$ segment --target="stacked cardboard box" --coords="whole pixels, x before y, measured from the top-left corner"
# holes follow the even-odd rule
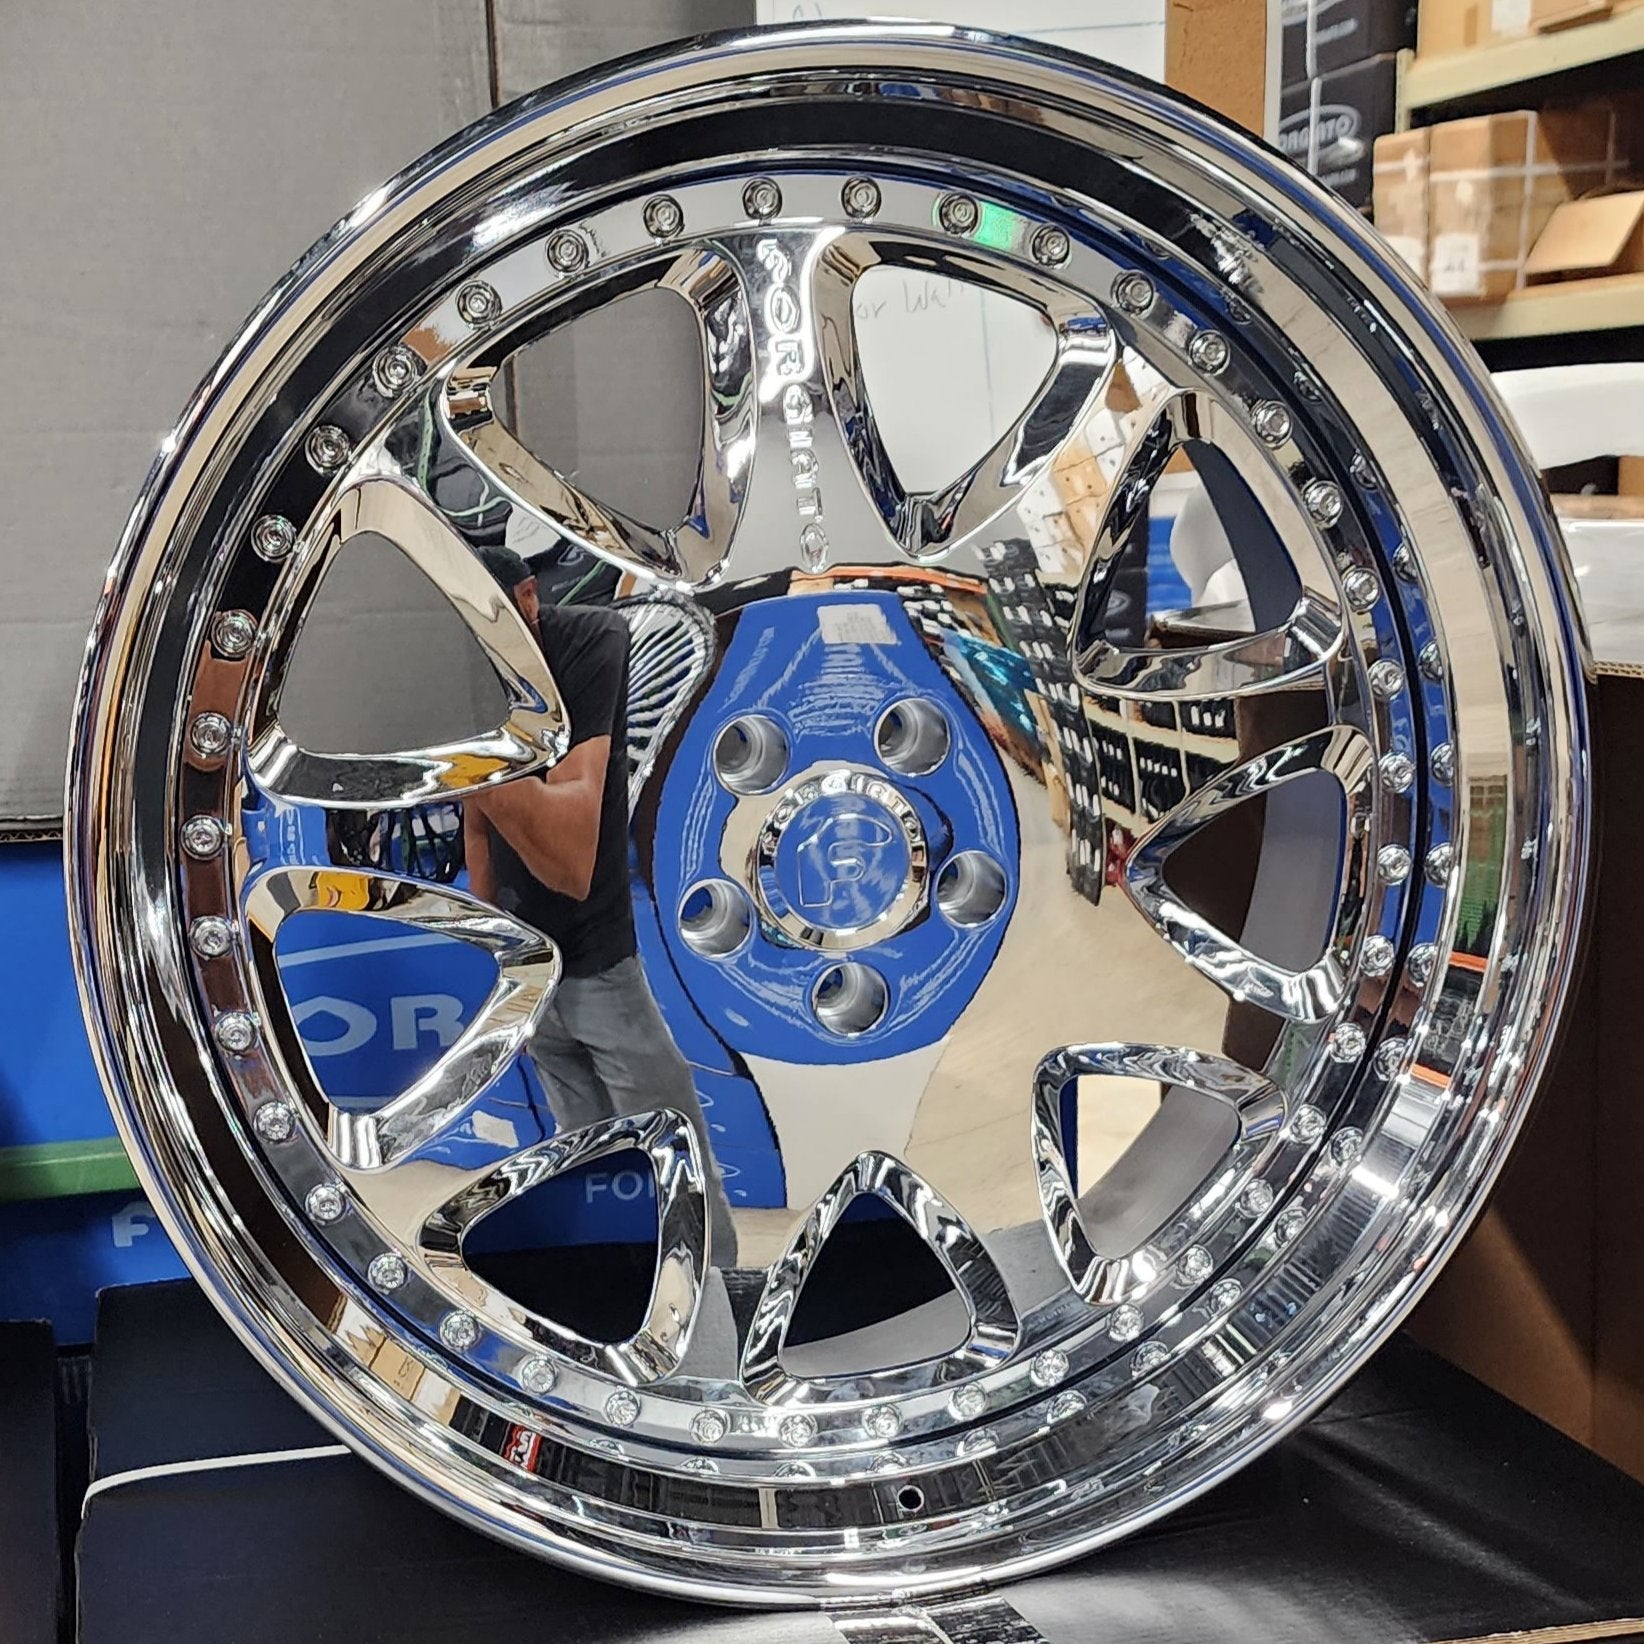
[[[1644,3],[1644,0],[1420,0],[1417,46],[1418,56],[1427,59],[1495,45],[1539,32],[1548,32],[1593,21]]]
[[[1526,282],[1528,260],[1558,207],[1612,185],[1623,170],[1615,109],[1605,103],[1501,113],[1447,122],[1422,130],[1378,139],[1375,149],[1374,219],[1413,265],[1423,270],[1434,293],[1451,302],[1495,302]]]
[[[1286,0],[1283,9],[1283,81],[1279,146],[1288,156],[1320,178],[1346,201],[1362,210],[1369,209],[1372,192],[1372,145],[1379,134],[1393,130],[1396,110],[1396,53],[1413,41],[1417,14],[1413,0]]]

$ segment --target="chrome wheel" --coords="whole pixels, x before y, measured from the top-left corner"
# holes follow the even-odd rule
[[[1474,1214],[1526,1111],[1568,979],[1588,864],[1582,663],[1552,523],[1477,365],[1358,220],[1264,150],[1151,88],[1083,63],[964,33],[827,29],[716,40],[531,97],[467,131],[366,202],[277,288],[201,390],[143,492],[98,616],[77,718],[69,850],[85,1007],[123,1133],[170,1230],[241,1335],[353,1445],[440,1505],[497,1534],[597,1573],[696,1596],[790,1604],[934,1591],[1033,1569],[1128,1532],[1224,1476],[1325,1400],[1404,1313]],[[575,757],[569,654],[540,644],[485,554],[504,538],[591,557],[624,628],[634,942],[689,1082],[679,1097],[572,1110],[558,1075],[497,1094],[588,989],[564,943],[409,857],[339,843],[497,794]],[[504,367],[533,341],[644,290],[684,305],[701,351],[700,460],[682,513],[651,520],[582,489],[511,428]],[[461,614],[498,692],[495,723],[386,753],[306,747],[284,713],[302,629],[327,570],[366,535],[390,541]],[[327,1086],[282,982],[281,943],[308,918],[340,911],[470,955],[495,973],[442,1054],[403,1089],[346,1101]],[[478,1254],[487,1220],[620,1158],[655,1204],[634,1316],[597,1329],[528,1294]],[[892,426],[965,421],[876,323],[869,283],[913,279],[1000,305],[999,372],[1033,367],[1023,404],[987,399],[962,451],[899,446]],[[1160,495],[1183,494],[1176,559],[1215,558],[1196,614],[1147,609],[1132,580]]]

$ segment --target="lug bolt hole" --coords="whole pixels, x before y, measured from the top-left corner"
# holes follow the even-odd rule
[[[849,962],[832,966],[819,977],[812,991],[812,1007],[823,1028],[842,1037],[854,1037],[869,1032],[885,1018],[889,1002],[889,990],[884,978],[868,966]]]
[[[880,759],[891,769],[903,775],[917,777],[933,773],[949,755],[951,738],[946,717],[936,704],[926,699],[913,698],[897,703],[885,711],[875,729],[875,743]]]
[[[680,932],[687,946],[701,956],[716,959],[728,957],[744,945],[752,928],[752,916],[747,897],[739,887],[727,880],[712,880],[699,883],[686,892],[679,909]]]
[[[996,861],[980,851],[966,851],[957,854],[946,863],[937,879],[936,900],[941,912],[955,925],[970,927],[984,924],[1000,911],[1008,897],[1005,873]]]
[[[748,795],[769,791],[782,777],[788,766],[789,748],[785,734],[776,722],[762,715],[747,715],[734,720],[721,731],[714,744],[712,759],[717,777],[726,788],[737,794]]]
[[[924,1511],[925,1497],[922,1489],[914,1485],[905,1485],[897,1493],[896,1500],[899,1511],[906,1515],[913,1515]]]

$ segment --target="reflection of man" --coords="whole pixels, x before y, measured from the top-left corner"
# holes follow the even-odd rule
[[[572,747],[542,780],[513,781],[469,799],[464,806],[465,852],[473,891],[551,938],[560,948],[564,976],[541,1016],[529,1048],[560,1126],[571,1130],[617,1116],[668,1108],[682,1113],[694,1128],[707,1181],[713,1261],[722,1268],[734,1265],[737,1239],[692,1076],[661,1015],[639,961],[628,875],[626,733],[629,630],[618,613],[602,607],[540,605],[534,579],[524,561],[508,549],[491,549],[482,555],[533,627],[566,705]]]

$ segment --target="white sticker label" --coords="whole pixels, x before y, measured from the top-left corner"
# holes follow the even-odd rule
[[[1432,291],[1441,296],[1476,295],[1480,290],[1480,237],[1473,233],[1448,233],[1434,236],[1432,241],[1429,281]]]
[[[818,627],[824,643],[830,645],[894,645],[900,642],[884,612],[877,604],[825,604],[818,609]]]
[[[1529,30],[1531,19],[1531,0],[1491,0],[1490,12],[1492,33],[1499,35],[1523,34]]]
[[[1426,277],[1426,245],[1422,239],[1414,236],[1396,235],[1388,235],[1388,242],[1395,252],[1420,276]]]

